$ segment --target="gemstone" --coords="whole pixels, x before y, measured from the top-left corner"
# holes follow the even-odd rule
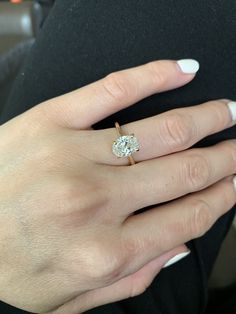
[[[123,135],[125,136],[121,136],[115,141],[114,141],[112,149],[113,153],[118,157],[125,157],[129,156],[136,151],[140,150],[139,149],[139,144],[137,138],[132,135]]]

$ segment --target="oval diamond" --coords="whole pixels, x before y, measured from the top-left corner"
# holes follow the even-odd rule
[[[129,156],[136,151],[140,150],[139,149],[139,144],[137,138],[132,135],[123,135],[125,136],[120,136],[113,144],[112,150],[114,154],[118,157],[125,157]]]

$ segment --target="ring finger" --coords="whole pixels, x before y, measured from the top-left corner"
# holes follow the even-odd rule
[[[189,148],[194,144],[203,138],[209,135],[230,127],[235,124],[227,104],[231,101],[227,100],[216,100],[214,101],[209,101],[200,105],[183,108],[174,109],[158,115],[123,125],[121,127],[124,134],[129,134],[133,133],[138,140],[140,145],[139,151],[134,153],[133,156],[136,162],[142,161],[158,157]],[[112,152],[112,145],[117,136],[115,128],[92,131],[82,131],[80,138],[81,143],[80,147],[86,147],[86,157],[100,163],[114,165],[129,165],[128,158],[118,158]],[[78,146],[78,133],[71,137],[71,141],[75,141]],[[232,106],[236,107],[236,103],[231,102]]]

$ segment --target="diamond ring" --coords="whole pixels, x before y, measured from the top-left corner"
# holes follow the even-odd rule
[[[139,143],[137,139],[134,135],[135,134],[127,135],[122,134],[121,128],[118,122],[115,122],[115,126],[119,137],[113,142],[112,151],[117,157],[128,157],[131,165],[135,164],[135,162],[132,156],[132,153],[139,151]]]

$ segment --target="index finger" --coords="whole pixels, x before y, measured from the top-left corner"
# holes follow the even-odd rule
[[[62,96],[57,97],[40,105],[46,104],[47,113],[59,124],[66,127],[78,129],[85,129],[106,117],[139,101],[144,98],[153,94],[173,89],[184,85],[191,81],[199,68],[199,64],[196,60],[190,59],[185,59],[177,61],[171,60],[152,61],[142,65],[110,73],[105,77],[99,80]]]

